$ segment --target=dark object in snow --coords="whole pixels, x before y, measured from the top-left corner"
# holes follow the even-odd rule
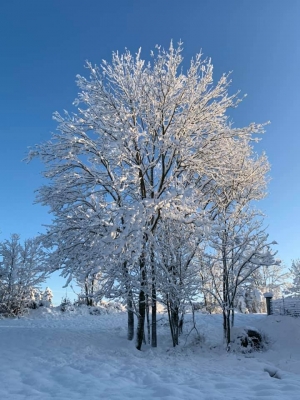
[[[89,313],[92,315],[101,315],[101,310],[98,308],[93,308],[91,309],[90,309]]]
[[[264,371],[268,373],[270,377],[278,379],[282,379],[281,375],[279,371],[271,367],[268,367],[264,368]]]
[[[244,334],[237,337],[237,339],[241,341],[240,342],[241,346],[245,348],[249,351],[258,351],[263,349],[264,347],[263,338],[261,333],[260,332],[253,329],[244,329]]]
[[[268,315],[272,315],[272,302],[273,294],[270,292],[266,292],[268,293],[264,293],[264,296],[266,300],[267,314]]]

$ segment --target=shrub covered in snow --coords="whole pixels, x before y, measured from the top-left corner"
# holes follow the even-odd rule
[[[70,311],[74,311],[75,308],[73,304],[69,298],[67,297],[66,297],[62,299],[60,306],[59,306],[61,311],[63,312]]]
[[[35,288],[32,288],[30,294],[30,298],[28,302],[27,307],[30,309],[36,309],[40,306],[40,302],[42,297],[42,293],[39,289]]]
[[[39,305],[42,306],[46,307],[50,307],[52,306],[52,302],[53,294],[50,288],[48,287],[46,287],[45,291],[42,293],[41,298]]]
[[[241,328],[234,328],[232,334],[233,339],[230,348],[231,350],[244,353],[250,353],[254,351],[262,351],[268,349],[269,340],[267,336],[262,332],[256,328],[250,327],[245,327]]]
[[[80,303],[77,301],[73,303],[71,301],[68,297],[62,299],[61,303],[58,308],[61,311],[65,313],[68,312],[72,312],[72,314],[85,315],[89,314],[92,315],[100,315],[117,313],[122,312],[126,310],[124,306],[120,303],[116,302],[106,302],[102,301],[99,305],[95,306],[87,306],[86,304]]]

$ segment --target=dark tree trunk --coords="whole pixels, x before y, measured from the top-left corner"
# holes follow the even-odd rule
[[[86,282],[85,283],[85,287],[86,301],[87,306],[89,306],[89,297],[88,286]]]
[[[173,344],[173,347],[176,347],[179,343],[179,309],[178,307],[174,307],[171,301],[167,301],[168,318],[169,318],[170,331]]]
[[[150,325],[149,308],[149,297],[150,296],[146,295],[146,310],[147,326],[147,343],[150,344],[151,340],[151,334]]]
[[[179,312],[178,307],[174,307],[171,314],[172,318],[173,331],[174,335],[174,341],[175,345],[174,347],[179,344]]]
[[[223,273],[223,319],[224,337],[226,341],[227,347],[228,350],[231,338],[230,323],[230,308],[231,304],[229,300],[229,280],[227,264],[226,253],[226,249],[224,243],[223,246],[222,251]]]
[[[128,294],[127,301],[127,306],[128,324],[128,332],[127,336],[128,340],[133,340],[134,336],[134,318],[133,305],[132,290],[130,290]]]
[[[227,310],[223,309],[223,329],[224,339],[226,339],[227,331],[227,324],[226,311]]]
[[[167,299],[167,307],[169,323],[171,336],[173,344],[173,347],[177,346],[176,345],[174,335],[174,329],[172,321],[171,310],[170,302]]]
[[[157,325],[156,321],[157,313],[157,306],[156,285],[156,273],[154,263],[154,255],[152,251],[151,257],[152,267],[151,271],[152,275],[152,286],[151,290],[152,304],[152,325],[151,346],[153,347],[157,347]]]
[[[155,286],[152,286],[152,326],[151,345],[153,347],[157,347],[157,326],[156,319],[157,307],[156,294],[156,290]]]
[[[126,260],[123,264],[123,273],[125,280],[125,285],[127,293],[127,326],[128,324],[127,339],[129,340],[133,340],[134,336],[134,308],[133,293],[130,284],[130,278],[127,266]]]
[[[230,309],[224,309],[223,312],[223,324],[224,334],[224,338],[226,342],[227,348],[230,348],[228,347],[231,341],[231,327],[232,319],[230,322],[230,317],[233,318]]]
[[[139,314],[138,318],[137,335],[136,348],[139,350],[141,350],[143,340],[144,336],[144,331],[145,311],[145,294],[143,289],[141,287],[141,289],[139,293]]]
[[[226,314],[226,329],[227,327],[226,336],[226,340],[227,348],[230,348],[228,347],[231,341],[231,335],[230,318],[230,310],[228,310]]]
[[[95,305],[95,301],[93,295],[94,297],[94,289],[95,279],[93,276],[91,286],[91,295],[92,297],[90,299],[90,305],[93,306]]]
[[[140,351],[142,346],[144,335],[145,312],[146,310],[145,297],[145,293],[144,289],[146,282],[146,278],[145,263],[144,259],[140,259],[140,270],[141,282],[141,286],[139,294],[139,304],[138,313],[139,311],[138,320],[137,332],[136,343],[136,348]]]

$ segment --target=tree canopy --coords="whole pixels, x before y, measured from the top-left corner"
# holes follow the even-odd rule
[[[156,347],[156,300],[165,301],[170,310],[171,326],[179,322],[180,303],[193,297],[195,291],[191,291],[191,276],[199,277],[204,252],[215,250],[216,235],[220,238],[230,224],[231,236],[252,215],[245,211],[252,200],[259,200],[265,196],[269,165],[265,154],[257,155],[251,145],[264,130],[264,124],[252,123],[244,128],[234,128],[227,111],[240,103],[239,93],[229,95],[230,77],[225,73],[214,86],[213,81],[213,66],[210,59],[204,59],[201,53],[195,55],[187,69],[183,68],[182,43],[175,48],[172,43],[167,51],[157,46],[148,63],[142,59],[140,49],[134,56],[127,49],[123,54],[113,53],[111,64],[105,61],[98,67],[88,62],[89,79],[77,75],[77,82],[80,92],[74,103],[77,108],[77,113],[53,114],[59,126],[50,141],[37,145],[30,152],[28,158],[39,157],[45,166],[44,175],[49,182],[38,190],[37,201],[49,207],[55,218],[44,239],[54,250],[51,257],[54,268],[60,267],[69,280],[87,270],[92,274],[100,274],[102,281],[98,296],[122,296],[127,299],[129,324],[132,332],[132,312],[138,315],[137,348],[141,348],[144,332],[144,324],[147,302],[151,300],[152,314],[152,345]],[[258,232],[258,236],[246,245],[248,255],[251,246],[263,248],[268,252],[256,252],[250,263],[257,265],[273,261],[265,236]],[[224,296],[222,308],[232,307]],[[248,236],[244,227],[240,232]],[[243,261],[246,268],[250,266]]]

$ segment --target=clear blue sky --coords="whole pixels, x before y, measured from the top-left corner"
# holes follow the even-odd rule
[[[125,46],[134,52],[141,46],[144,57],[148,58],[150,51],[157,43],[167,47],[171,39],[184,42],[186,63],[200,49],[213,60],[216,80],[223,72],[233,71],[232,93],[239,89],[248,96],[238,109],[230,113],[237,127],[253,122],[272,121],[257,150],[265,150],[272,165],[269,196],[259,205],[267,215],[266,222],[269,226],[270,239],[278,241],[279,256],[289,265],[291,259],[300,257],[300,215],[299,208],[300,186],[299,136],[300,132],[300,0],[184,0],[112,0],[108,1],[90,0],[85,2],[77,0],[10,0],[1,2],[0,9],[0,176],[1,185],[0,208],[0,240],[9,237],[10,233],[20,233],[23,238],[32,237],[43,230],[42,224],[50,223],[51,218],[46,209],[38,205],[32,205],[35,196],[34,192],[42,183],[41,173],[42,167],[37,160],[28,165],[21,161],[27,153],[27,147],[49,139],[56,126],[52,119],[52,112],[67,109],[72,111],[72,102],[77,94],[75,79],[76,73],[85,74],[84,63],[86,59],[98,65],[102,59],[110,60],[112,50],[124,51]],[[61,297],[65,291],[59,278],[54,278],[49,284],[57,297]]]

